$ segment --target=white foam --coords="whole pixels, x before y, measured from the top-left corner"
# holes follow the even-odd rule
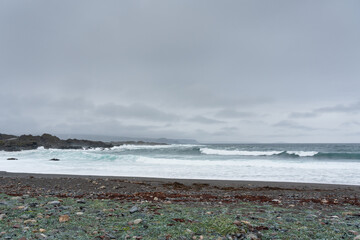
[[[176,144],[173,144],[169,145],[127,145],[115,146],[109,149],[112,150],[131,150],[148,149],[160,149],[177,148],[188,148],[196,146],[199,146],[197,145],[192,145]]]
[[[231,150],[225,150],[206,148],[201,148],[200,151],[201,153],[209,155],[215,155],[234,156],[267,156],[276,155],[282,153],[282,151],[249,151]]]
[[[319,153],[315,151],[287,151],[288,154],[292,154],[297,155],[301,157],[309,157],[314,156]]]

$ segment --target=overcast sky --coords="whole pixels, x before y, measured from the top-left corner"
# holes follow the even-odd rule
[[[355,0],[261,1],[209,1],[167,1],[26,1],[2,0],[0,6],[0,132],[14,134],[37,134],[45,132],[56,134],[93,134],[134,137],[192,138],[202,142],[360,142],[360,1]]]

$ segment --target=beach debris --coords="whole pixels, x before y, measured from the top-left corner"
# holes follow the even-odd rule
[[[142,222],[142,219],[137,219],[132,222],[136,225]]]
[[[53,158],[48,161],[59,161],[61,160],[57,158]]]
[[[100,189],[105,189],[107,187],[103,185],[98,188]]]
[[[42,233],[46,232],[46,230],[42,228],[41,229],[40,227],[39,232]]]
[[[85,214],[82,212],[75,212],[77,213],[75,214],[79,216]]]
[[[137,206],[133,206],[129,211],[131,214],[136,212],[140,210],[139,209]]]
[[[152,200],[157,201],[159,200],[158,197],[153,197],[155,198]]]
[[[17,160],[19,159],[15,158],[11,157],[13,158],[7,158],[7,160]]]
[[[66,222],[70,220],[70,219],[69,215],[61,215],[59,218],[59,222],[62,222],[60,223],[65,222]]]

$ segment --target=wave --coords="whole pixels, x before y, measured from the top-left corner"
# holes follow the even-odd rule
[[[310,157],[320,159],[342,159],[355,160],[360,159],[360,153],[350,153],[352,152],[336,153],[329,152],[327,153],[323,152],[311,151],[256,151],[234,150],[226,150],[220,149],[204,148],[200,148],[201,154],[210,155],[234,156],[267,156],[290,157]]]
[[[209,148],[200,148],[200,152],[203,154],[210,155],[217,155],[236,156],[266,156],[277,155],[283,152],[284,151],[250,151],[232,150],[213,149]]]

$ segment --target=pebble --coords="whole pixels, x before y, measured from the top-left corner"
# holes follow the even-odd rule
[[[256,234],[251,233],[247,234],[247,238],[253,240],[258,240],[259,238],[255,235]]]
[[[75,201],[80,204],[86,204],[86,201],[82,199]]]
[[[193,231],[189,229],[184,230],[188,233],[193,233]]]
[[[66,222],[70,220],[70,219],[69,215],[63,215],[59,217],[59,222],[61,223],[62,222]]]
[[[159,200],[158,197],[153,197],[155,198],[152,200],[157,201]]]
[[[23,219],[29,219],[31,217],[29,215],[23,214],[25,215],[21,215],[20,218]]]
[[[136,225],[142,222],[142,219],[137,219],[132,222]]]
[[[131,214],[136,212],[140,210],[139,209],[137,206],[133,206],[129,211]]]
[[[18,200],[23,199],[19,196],[15,196],[17,197],[11,197],[11,200]]]
[[[29,219],[27,220],[26,221],[25,219],[24,224],[34,223],[38,222],[34,219]]]
[[[42,228],[41,229],[40,227],[39,232],[43,233],[47,231],[46,230]]]
[[[100,186],[99,189],[105,189],[107,187],[103,185],[104,186]]]
[[[83,215],[85,213],[81,212],[76,212],[76,215]]]
[[[8,205],[8,203],[6,202],[0,202],[0,205]]]
[[[60,201],[52,201],[47,203],[49,204],[47,205],[52,205],[56,206],[60,205]]]
[[[6,214],[0,214],[0,221],[4,219],[6,216]]]
[[[272,202],[280,204],[281,202],[281,200],[277,199],[273,199]]]
[[[47,238],[48,237],[44,234],[42,233],[39,235],[43,238]]]

